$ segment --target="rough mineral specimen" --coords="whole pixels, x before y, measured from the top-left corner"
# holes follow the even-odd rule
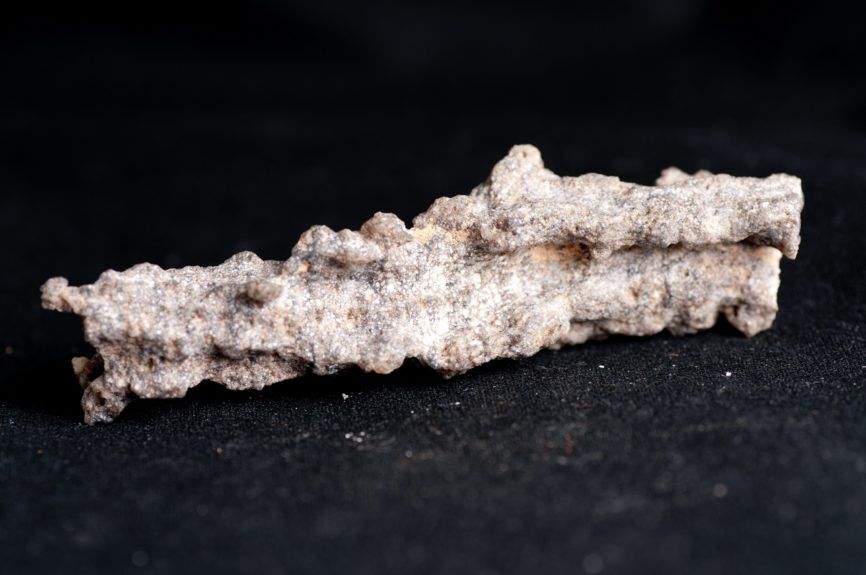
[[[515,146],[494,168],[488,180],[469,194],[439,199],[408,228],[393,214],[377,213],[356,232],[315,226],[303,234],[287,261],[265,261],[246,251],[217,266],[165,270],[153,264],[140,264],[123,272],[105,271],[95,284],[72,288],[64,278],[52,278],[42,287],[43,307],[82,315],[86,338],[98,351],[92,359],[74,358],[73,366],[84,389],[82,402],[86,423],[111,421],[134,398],[180,397],[205,378],[235,389],[257,388],[306,373],[329,374],[354,364],[367,372],[389,373],[412,357],[449,377],[496,358],[529,356],[544,348],[557,348],[612,334],[649,335],[665,329],[683,335],[711,327],[720,313],[748,337],[770,327],[776,315],[780,257],[796,257],[803,200],[799,178],[781,174],[762,179],[665,170],[653,188],[595,174],[561,178],[545,168],[536,147]]]

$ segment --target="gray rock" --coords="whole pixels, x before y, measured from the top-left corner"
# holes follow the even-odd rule
[[[665,170],[655,187],[635,185],[597,174],[561,178],[544,167],[537,148],[517,145],[495,166],[488,180],[467,195],[439,199],[408,228],[395,215],[378,213],[356,232],[315,226],[303,234],[287,261],[264,261],[249,252],[237,254],[219,266],[166,269],[143,263],[123,272],[105,271],[94,284],[71,288],[63,277],[47,280],[42,289],[44,308],[77,313],[84,318],[85,337],[98,351],[92,359],[74,358],[73,366],[85,391],[82,401],[86,423],[112,421],[133,398],[180,397],[205,378],[235,389],[259,388],[309,372],[326,375],[352,365],[376,373],[390,373],[412,357],[449,377],[496,358],[529,356],[544,348],[557,348],[612,334],[647,335],[666,330],[679,335],[712,327],[720,313],[748,337],[770,327],[776,315],[780,258],[797,256],[803,195],[799,178],[781,174],[762,179]]]

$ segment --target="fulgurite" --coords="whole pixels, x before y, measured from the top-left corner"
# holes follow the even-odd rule
[[[112,421],[133,398],[180,397],[205,378],[235,389],[259,388],[309,372],[327,375],[354,364],[367,372],[389,373],[411,357],[449,377],[496,358],[529,356],[544,348],[557,348],[612,334],[649,335],[665,329],[683,335],[711,327],[720,313],[748,337],[770,327],[776,315],[780,256],[796,257],[803,200],[799,178],[780,174],[761,179],[665,170],[654,188],[596,174],[561,178],[545,168],[537,148],[516,145],[494,168],[488,180],[466,195],[440,198],[407,229],[397,216],[378,212],[356,232],[315,226],[303,234],[287,261],[264,261],[249,252],[237,254],[219,266],[166,269],[143,263],[122,272],[106,270],[94,284],[71,288],[63,277],[50,279],[42,287],[43,305],[49,309],[74,312],[84,318],[85,337],[97,350],[92,358],[74,358],[73,366],[84,389],[82,402],[86,423]]]

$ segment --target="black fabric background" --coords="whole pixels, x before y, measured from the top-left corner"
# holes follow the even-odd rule
[[[379,573],[383,572],[498,573],[861,573],[866,571],[866,363],[863,253],[866,248],[866,102],[862,14],[838,4],[684,1],[604,4],[401,2],[331,5],[297,1],[157,2],[9,4],[0,20],[0,416],[0,570],[4,573]],[[77,317],[41,311],[37,288],[48,276],[65,275],[74,284],[93,282],[102,270],[148,261],[167,267],[216,264],[239,250],[252,249],[265,258],[286,258],[300,233],[314,223],[356,228],[375,211],[391,211],[408,220],[439,196],[469,192],[513,143],[535,143],[554,172],[571,175],[594,171],[649,184],[666,165],[758,176],[783,171],[802,177],[806,196],[801,257],[783,263],[779,316],[773,329],[748,340],[724,324],[694,337],[616,338],[517,361],[497,361],[449,381],[411,364],[386,377],[349,372],[282,383],[262,392],[228,392],[206,382],[182,400],[137,402],[110,426],[84,427],[68,358],[89,353]]]

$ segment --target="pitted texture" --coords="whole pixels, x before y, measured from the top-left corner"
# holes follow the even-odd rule
[[[597,174],[562,178],[545,169],[537,148],[517,145],[495,166],[489,179],[466,196],[440,198],[408,228],[395,215],[378,213],[356,232],[315,226],[303,234],[286,262],[265,261],[246,251],[218,266],[166,270],[144,263],[123,272],[106,271],[95,284],[72,288],[64,278],[52,278],[43,287],[44,307],[83,316],[86,339],[98,350],[93,359],[74,358],[73,366],[85,390],[82,402],[87,423],[110,421],[134,398],[180,397],[205,378],[235,389],[257,388],[309,372],[327,375],[349,366],[387,374],[412,357],[446,375],[454,375],[496,358],[519,357],[612,334],[647,335],[666,329],[678,335],[712,327],[720,313],[747,336],[769,328],[776,316],[780,258],[796,257],[803,200],[799,178],[777,174],[764,179],[665,170],[656,187],[640,186]]]

